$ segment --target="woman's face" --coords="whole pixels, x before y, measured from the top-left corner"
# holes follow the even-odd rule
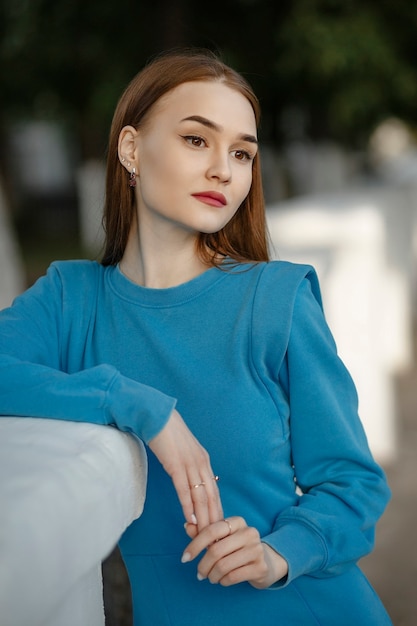
[[[249,192],[252,180],[252,166],[257,147],[255,117],[250,103],[243,95],[220,82],[199,81],[183,83],[157,101],[144,125],[134,134],[135,164],[137,175],[136,197],[140,224],[148,223],[152,228],[186,231],[195,236],[198,232],[210,233],[217,232],[229,222]]]

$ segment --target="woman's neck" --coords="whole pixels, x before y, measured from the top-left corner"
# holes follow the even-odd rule
[[[196,244],[195,237],[186,237],[182,241],[162,240],[151,236],[140,236],[135,226],[131,231],[124,254],[120,262],[120,269],[125,276],[134,282],[145,287],[158,289],[173,287],[185,283],[206,271],[209,267],[200,260],[196,252]]]

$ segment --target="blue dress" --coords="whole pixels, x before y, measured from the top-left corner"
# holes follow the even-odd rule
[[[214,267],[186,284],[167,289],[148,289],[130,282],[117,267],[103,267],[91,261],[53,263],[47,274],[0,315],[0,414],[38,416],[110,424],[141,437],[146,443],[163,428],[174,405],[210,455],[213,469],[221,478],[219,484],[225,516],[240,515],[260,532],[262,540],[284,556],[289,565],[288,577],[268,589],[258,590],[245,583],[226,588],[196,579],[196,562],[181,564],[180,559],[188,540],[183,528],[183,516],[172,482],[149,450],[149,478],[144,513],[125,532],[119,543],[131,580],[135,626],[276,626],[384,626],[392,623],[377,596],[355,563],[373,547],[375,525],[390,496],[383,472],[371,456],[358,414],[355,386],[336,352],[334,341],[323,316],[316,274],[311,267],[280,262]]]

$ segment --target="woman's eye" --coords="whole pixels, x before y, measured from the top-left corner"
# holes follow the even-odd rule
[[[249,161],[253,160],[253,156],[248,152],[244,150],[235,150],[233,153],[234,157],[238,160],[243,161]]]
[[[200,147],[204,145],[205,145],[205,141],[202,137],[198,136],[190,135],[189,136],[185,136],[183,137],[186,142],[195,147]]]

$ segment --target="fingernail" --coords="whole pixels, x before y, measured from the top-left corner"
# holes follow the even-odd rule
[[[191,558],[191,554],[189,552],[185,552],[182,556],[181,558],[181,562],[184,563],[189,562]]]
[[[206,578],[198,572],[197,575],[197,579],[200,581],[204,580]]]
[[[194,513],[191,516],[191,523],[194,523],[192,524],[197,525],[197,519]]]

